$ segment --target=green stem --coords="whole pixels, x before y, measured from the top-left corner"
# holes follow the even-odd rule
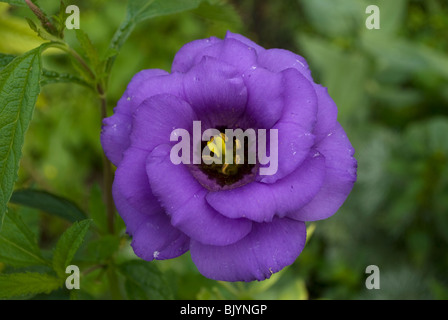
[[[112,196],[112,192],[113,174],[111,167],[111,163],[103,151],[103,179],[105,200],[107,216],[108,226],[109,233],[114,234],[115,214],[115,208]],[[98,84],[97,89],[99,95],[101,103],[101,115],[102,119],[107,118],[107,100],[105,92],[102,86]]]
[[[104,199],[106,206],[108,226],[109,233],[114,234],[115,212],[115,208],[112,196],[112,192],[113,174],[110,161],[109,161],[103,152],[103,177]],[[56,42],[51,44],[51,46],[56,47],[70,54],[81,66],[87,73],[94,83],[98,82],[95,74],[92,70],[80,55],[74,50],[65,43]],[[97,84],[95,89],[98,94],[100,101],[101,119],[107,118],[107,96],[105,90],[101,84]]]
[[[123,295],[122,297],[121,291],[119,287],[118,276],[116,271],[114,267],[112,265],[107,271],[108,281],[109,279],[109,285],[111,292],[111,296],[112,300],[123,300]]]

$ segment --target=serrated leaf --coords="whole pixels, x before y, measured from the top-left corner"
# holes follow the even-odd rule
[[[44,69],[43,68],[42,74],[42,78],[40,82],[41,86],[43,86],[56,83],[74,83],[87,87],[91,87],[89,83],[78,77],[71,74],[61,73]]]
[[[135,300],[152,300],[171,299],[172,295],[171,291],[161,272],[159,270],[153,263],[140,260],[133,260],[124,263],[119,266],[119,270],[125,277],[125,287],[128,299]]]
[[[10,200],[11,203],[19,204],[40,210],[58,216],[71,222],[80,221],[88,218],[81,209],[74,203],[69,200],[49,193],[44,191],[29,189],[23,189],[14,191]]]
[[[55,71],[51,71],[43,68],[41,77],[40,84],[42,86],[55,83],[75,83],[83,86],[90,87],[90,86],[87,82],[80,78],[71,74],[61,73]],[[13,55],[0,53],[0,70],[2,69],[18,56]]]
[[[35,236],[23,222],[21,218],[17,214],[10,210],[9,210],[4,220],[4,224],[2,229],[0,232],[0,261],[14,267],[23,267],[37,265],[49,265],[43,258]]]
[[[94,70],[98,70],[99,64],[99,56],[97,51],[90,39],[86,33],[80,29],[76,29],[76,35],[77,39],[81,46],[82,50],[90,63]]]
[[[17,175],[25,133],[29,125],[40,88],[39,84],[41,72],[41,48],[39,47],[28,52],[16,58],[0,71],[0,228],[6,209],[6,205],[11,196]]]
[[[0,274],[0,298],[9,298],[24,295],[44,293],[48,294],[49,293],[59,288],[62,284],[61,280],[57,278],[47,274],[33,273],[28,273]]]
[[[92,221],[91,219],[73,223],[71,227],[66,230],[59,240],[54,251],[53,260],[53,268],[59,276],[63,278],[66,276],[65,272],[66,268],[71,262],[75,254],[81,245],[88,230]]]

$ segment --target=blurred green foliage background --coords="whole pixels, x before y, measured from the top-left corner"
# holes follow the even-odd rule
[[[315,230],[297,261],[267,281],[231,284],[207,280],[199,274],[187,254],[174,260],[153,262],[161,273],[156,277],[170,289],[169,297],[181,299],[448,299],[448,2],[444,0],[287,0],[278,1],[230,0],[205,2],[198,9],[148,21],[138,26],[121,50],[110,78],[109,114],[134,74],[142,69],[157,68],[169,70],[175,53],[186,42],[211,36],[224,37],[226,30],[243,34],[267,48],[277,47],[291,50],[305,57],[309,63],[314,79],[328,88],[339,109],[338,117],[356,150],[358,162],[358,180],[345,204],[332,218],[311,225]],[[101,198],[101,179],[100,112],[96,96],[84,87],[73,84],[56,84],[43,87],[26,139],[17,186],[39,188],[71,199],[87,212],[100,218],[104,210]],[[74,1],[66,2],[80,7],[81,26],[101,53],[105,52],[113,34],[124,17],[126,2],[117,0]],[[34,18],[30,10],[0,4],[0,52],[18,54],[35,47],[41,42],[28,27],[23,17]],[[37,236],[42,247],[49,249],[67,227],[67,223],[43,212],[19,206],[15,208]],[[134,257],[128,241],[105,238],[90,241],[82,250],[84,259],[100,263],[113,253],[124,260]],[[93,270],[82,278],[81,298],[108,298],[107,277],[99,270]],[[366,6],[377,4],[381,11],[381,30],[368,30],[365,26]],[[72,70],[66,58],[57,51],[48,51],[44,65],[53,70]],[[365,268],[371,264],[380,267],[381,290],[367,290]],[[59,1],[39,1],[46,12],[58,12]],[[68,298],[68,292],[61,289],[48,298]],[[76,48],[74,31],[66,30],[66,38]],[[0,269],[8,269],[0,263]]]

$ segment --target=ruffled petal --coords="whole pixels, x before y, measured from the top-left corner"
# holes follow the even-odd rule
[[[230,65],[210,57],[203,57],[200,63],[192,68],[184,77],[184,88],[186,100],[192,107],[201,120],[208,127],[215,127],[222,126],[230,128],[236,124],[245,110],[245,106],[247,101],[247,91],[245,86],[243,80],[236,69]]]
[[[112,190],[115,204],[118,212],[123,219],[127,227],[127,232],[132,236],[142,222],[144,222],[149,215],[159,214],[164,211],[160,206],[157,200],[152,193],[146,173],[146,159],[148,154],[146,151],[131,147],[126,151],[123,159],[115,173],[115,177]]]
[[[269,129],[280,119],[283,108],[283,96],[284,86],[282,76],[280,73],[274,73],[263,68],[255,66],[243,74],[243,78],[247,89],[249,93],[247,103],[244,119],[250,124],[252,128],[260,128]]]
[[[259,52],[258,57],[258,64],[263,67],[273,72],[280,72],[287,69],[292,68],[297,70],[309,80],[312,80],[311,72],[307,63],[305,59],[299,55],[287,50],[274,48],[276,49],[270,49]]]
[[[268,184],[256,182],[234,189],[209,193],[206,197],[208,203],[215,209],[222,214],[230,218],[240,218],[244,217],[257,222],[270,222],[276,216],[282,217],[291,212],[295,212],[310,201],[318,192],[322,185],[325,174],[325,158],[318,153],[311,153],[301,166],[288,176],[272,184]]]
[[[143,259],[148,261],[169,259],[177,257],[183,254],[189,250],[190,241],[187,236],[171,225],[169,217],[164,213],[159,214],[148,217],[141,224],[135,233],[131,244],[136,255]]]
[[[356,176],[357,160],[353,157],[354,150],[342,128],[338,122],[336,126],[328,135],[328,136],[316,145],[316,149],[325,156],[326,171],[324,181],[322,187],[314,198],[306,205],[296,212],[288,215],[289,217],[303,221],[311,221],[325,219],[334,214],[344,202],[349,194],[356,180]]]
[[[188,103],[178,97],[168,94],[159,94],[145,100],[140,105],[134,113],[134,118],[131,136],[131,145],[151,152],[157,145],[164,144],[174,144],[178,141],[170,142],[170,136],[173,130],[178,129],[184,129],[191,133],[193,122],[198,118]]]
[[[117,167],[121,161],[123,157],[123,153],[129,146],[129,134],[131,130],[132,124],[132,117],[129,115],[120,113],[116,113],[110,117],[104,119],[100,139],[102,147],[108,159]]]
[[[155,148],[147,159],[147,173],[153,193],[159,200],[162,206],[171,218],[171,224],[193,239],[203,243],[217,245],[227,245],[235,242],[241,239],[250,232],[252,226],[252,222],[246,219],[230,219],[221,215],[208,204],[205,199],[207,192],[193,177],[185,165],[174,165],[170,160],[170,146],[166,145],[162,145]]]
[[[182,75],[177,73],[169,74],[165,71],[157,69],[150,69],[141,71],[135,75],[129,84],[125,92],[114,109],[114,114],[110,117],[103,120],[103,124],[101,136],[101,142],[104,150],[109,159],[114,165],[118,166],[123,156],[123,152],[130,146],[130,135],[132,127],[132,115],[137,108],[143,101],[152,96],[158,94],[167,93],[181,97],[183,96]]]
[[[251,40],[239,34],[233,33],[229,31],[227,31],[225,38],[226,39],[233,39],[237,40],[254,49],[255,49],[256,53],[259,54],[264,51],[267,50],[261,46],[257,44]]]
[[[327,88],[324,87],[318,84],[314,84],[314,88],[316,92],[318,101],[318,106],[317,119],[316,124],[314,129],[314,133],[316,137],[316,142],[318,142],[325,138],[331,131],[335,126],[337,122],[337,118],[338,110],[336,105],[332,98],[329,96]]]
[[[275,218],[271,223],[254,223],[252,230],[245,238],[231,245],[216,247],[218,246],[206,245],[192,240],[190,248],[192,259],[200,272],[205,276],[212,279],[224,281],[244,281],[263,280],[268,278],[274,273],[293,263],[302,251],[304,247],[306,239],[306,227],[304,222],[296,221],[286,218]]]
[[[282,72],[284,89],[283,98],[284,105],[282,115],[280,119],[272,129],[278,129],[278,169],[276,173],[272,175],[259,176],[259,181],[267,183],[273,183],[294,171],[305,159],[314,143],[315,136],[312,134],[316,122],[317,112],[317,97],[311,82],[294,69],[287,69]]]
[[[228,64],[236,68],[241,73],[252,67],[257,65],[257,54],[254,48],[232,38],[229,38],[222,41],[217,42],[212,45],[205,48],[195,57],[195,64],[199,64],[204,57],[212,57],[218,60]]]
[[[184,45],[176,54],[173,60],[172,67],[172,72],[177,72],[184,73],[190,70],[197,62],[196,58],[199,54],[202,58],[202,53],[204,49],[216,43],[224,41],[220,39],[215,37],[209,37],[211,38],[195,40]]]

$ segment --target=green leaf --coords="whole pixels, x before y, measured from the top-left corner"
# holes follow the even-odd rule
[[[361,40],[361,44],[365,50],[375,58],[382,68],[391,68],[395,73],[400,72],[410,73],[421,72],[432,72],[440,75],[448,80],[448,56],[422,44],[417,42],[412,42],[406,39],[398,38],[386,38],[374,33],[365,32]]]
[[[48,192],[30,189],[15,190],[10,200],[10,202],[21,205],[23,205],[43,211],[58,216],[71,222],[87,219],[87,217],[81,209],[74,203],[64,198],[48,193]]]
[[[80,29],[76,29],[76,35],[77,39],[81,46],[82,50],[84,54],[87,58],[93,68],[93,70],[98,70],[99,64],[100,62],[98,53],[96,49],[92,43],[90,39],[86,33]]]
[[[43,69],[42,76],[42,78],[40,82],[41,86],[44,86],[49,84],[60,83],[74,83],[87,87],[91,87],[89,83],[88,83],[84,80],[78,77],[71,74],[64,73],[60,73],[53,71]]]
[[[121,240],[118,236],[113,235],[105,235],[99,238],[98,240],[90,241],[87,246],[86,255],[89,260],[97,263],[109,259],[119,248]],[[82,257],[85,258],[85,256]]]
[[[123,263],[119,266],[119,270],[125,277],[125,289],[129,300],[146,300],[150,299],[155,300],[168,299],[172,299],[172,293],[162,274],[154,264],[150,262],[139,260],[134,260]]]
[[[19,215],[10,210],[9,210],[5,217],[3,227],[0,233],[0,261],[14,267],[23,267],[37,265],[49,265],[43,258],[37,243],[36,237],[24,223]]]
[[[13,5],[25,7],[27,6],[25,2],[25,0],[0,0],[0,2],[3,2]]]
[[[40,83],[41,87],[42,86],[55,83],[68,83],[66,82],[75,83],[84,86],[89,87],[90,85],[85,81],[78,77],[71,74],[67,74],[43,69],[41,78]],[[7,66],[16,56],[14,55],[4,54],[0,53],[0,70]]]
[[[48,274],[34,273],[28,273],[0,274],[0,299],[5,298],[17,297],[17,296],[33,294],[45,293],[47,294],[57,289],[61,286],[63,282],[59,279]]]
[[[53,268],[56,272],[61,278],[65,278],[66,274],[65,273],[66,268],[71,262],[75,254],[81,245],[88,230],[92,221],[90,219],[74,223],[71,227],[66,230],[59,240],[54,251],[53,260]]]
[[[0,70],[7,66],[16,56],[13,55],[0,53]]]
[[[208,2],[202,2],[198,7],[198,8],[193,10],[192,13],[210,21],[220,23],[225,25],[235,30],[239,30],[243,24],[240,15],[236,11],[231,5],[227,3],[219,2],[215,4]]]
[[[28,52],[16,58],[0,71],[0,182],[0,229],[6,209],[6,205],[11,196],[17,175],[25,133],[29,125],[40,88],[39,84],[41,72],[41,48],[39,47]]]
[[[203,0],[172,0],[168,1],[164,0],[129,0],[125,19],[112,38],[109,48],[114,50],[119,51],[137,24],[146,20],[160,16],[178,13],[180,12],[197,8]],[[109,58],[106,68],[106,73],[109,73],[116,56]]]
[[[193,9],[198,7],[202,0],[172,0],[168,1],[164,0],[154,0],[150,1],[146,0],[130,0],[128,3],[128,17],[136,23],[142,22],[142,21],[159,16],[167,15],[181,12],[187,10]]]
[[[368,62],[366,58],[362,53],[355,51],[351,52],[347,52],[335,45],[319,38],[303,35],[298,37],[299,42],[304,51],[313,71],[318,73],[322,85],[328,88],[328,92],[335,102],[339,109],[338,118],[342,124],[346,123],[348,117],[358,117],[365,116],[363,108],[358,108],[365,103],[365,86],[369,76]],[[345,74],[344,81],[341,81],[341,74]]]
[[[300,2],[304,10],[305,15],[314,29],[318,31],[323,35],[333,37],[344,36],[348,36],[356,32],[366,16],[364,11],[366,7],[358,0],[341,0],[337,1],[317,0],[302,0]]]

